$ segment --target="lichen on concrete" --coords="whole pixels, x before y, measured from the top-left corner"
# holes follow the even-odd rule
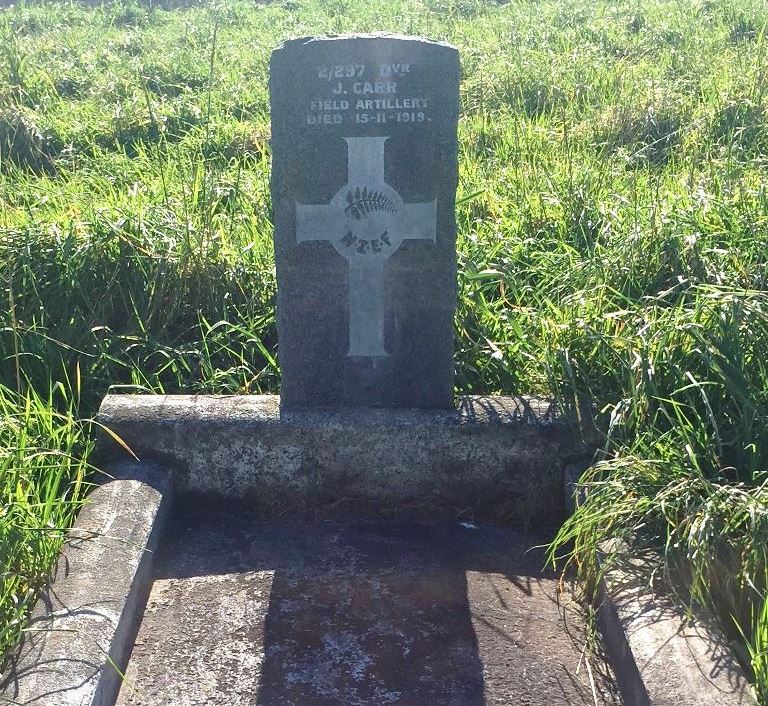
[[[368,510],[373,514],[429,518],[461,516],[521,523],[553,524],[563,519],[562,470],[568,462],[590,456],[593,447],[583,441],[549,399],[510,397],[461,397],[454,412],[417,410],[337,410],[280,414],[278,396],[166,396],[108,395],[103,402],[98,419],[125,441],[140,458],[156,458],[173,468],[178,491],[246,499],[264,515],[302,514],[309,516],[359,515]],[[106,433],[98,448],[103,462],[126,452]]]

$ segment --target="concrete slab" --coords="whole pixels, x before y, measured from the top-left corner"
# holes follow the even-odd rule
[[[126,442],[141,459],[157,459],[174,470],[174,486],[179,491],[246,499],[264,515],[337,517],[368,515],[428,520],[463,517],[521,524],[558,524],[565,516],[561,474],[568,463],[592,456],[593,447],[578,436],[551,400],[519,397],[462,397],[453,411],[401,410],[356,410],[280,413],[280,397],[272,395],[224,396],[107,395],[97,418]],[[112,457],[125,458],[125,450],[105,433],[99,445],[102,466]]]
[[[158,562],[156,578],[118,701],[119,706],[275,705],[312,706],[383,704],[422,706],[500,704],[618,704],[602,661],[585,657],[584,618],[566,595],[558,596],[557,575],[542,570],[542,551],[531,548],[550,539],[546,532],[528,534],[495,527],[456,523],[317,522],[312,524],[261,521],[234,507],[186,506],[172,522]]]

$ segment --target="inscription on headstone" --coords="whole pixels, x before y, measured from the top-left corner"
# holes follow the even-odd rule
[[[290,40],[273,52],[270,70],[273,163],[272,180],[278,286],[278,336],[282,378],[281,399],[284,409],[335,407],[401,407],[450,408],[453,404],[453,318],[455,306],[455,235],[454,204],[457,176],[458,54],[450,45],[412,38],[387,36],[357,36],[351,37]]]

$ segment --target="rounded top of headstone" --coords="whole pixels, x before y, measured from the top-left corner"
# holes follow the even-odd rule
[[[411,43],[439,47],[458,52],[456,47],[444,40],[434,40],[418,36],[407,35],[385,32],[375,32],[373,33],[360,33],[337,35],[313,36],[307,36],[287,39],[275,48],[274,52],[286,49],[314,44],[327,43],[348,42],[358,40],[366,41],[375,40],[403,43]]]

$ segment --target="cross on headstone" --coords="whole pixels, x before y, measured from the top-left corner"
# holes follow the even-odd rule
[[[384,337],[384,264],[406,239],[435,241],[437,201],[414,203],[405,203],[398,193],[384,182],[384,152],[386,137],[346,137],[348,175],[346,184],[338,191],[327,205],[307,205],[296,202],[296,242],[327,241],[349,262],[349,356],[386,356]]]

